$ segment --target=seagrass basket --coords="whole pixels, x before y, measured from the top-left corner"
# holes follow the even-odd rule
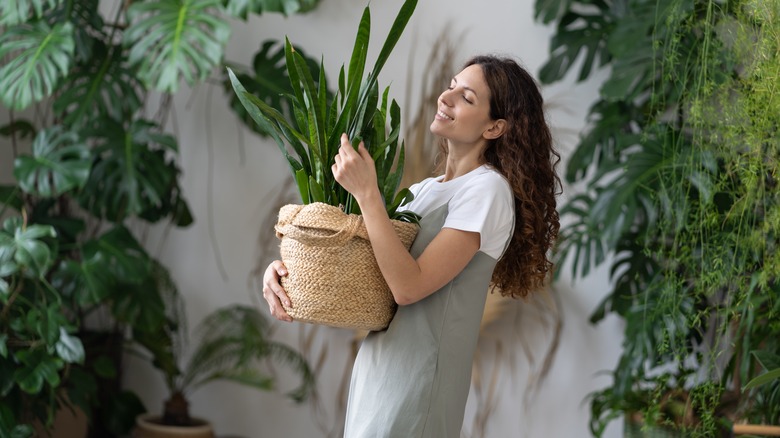
[[[284,308],[294,320],[336,327],[366,330],[381,330],[387,327],[395,313],[396,304],[376,262],[361,215],[345,214],[340,208],[322,203],[313,203],[306,205],[286,205],[280,209],[278,221],[275,227],[277,237],[281,238],[280,251],[282,260],[287,267],[288,275],[282,278],[282,283],[293,306]],[[407,222],[391,221],[404,246],[409,250],[418,230],[418,226]]]

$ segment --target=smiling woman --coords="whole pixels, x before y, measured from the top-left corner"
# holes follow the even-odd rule
[[[344,134],[332,168],[334,177],[358,202],[376,260],[399,308],[386,330],[370,332],[362,343],[352,373],[346,419],[345,437],[384,436],[460,436],[471,370],[485,300],[490,284],[500,287],[501,293],[513,297],[525,296],[544,282],[552,267],[546,255],[559,227],[555,203],[560,184],[554,169],[558,160],[544,116],[542,97],[532,77],[511,59],[488,56],[473,58],[439,97],[430,130],[441,137],[446,166],[443,174],[411,186],[414,199],[402,208],[421,214],[420,231],[409,252],[394,232],[377,187],[374,160],[362,142],[355,148]],[[280,278],[291,274],[280,260],[269,265],[264,278],[264,296],[277,319],[290,321],[279,303],[291,301],[280,284]]]

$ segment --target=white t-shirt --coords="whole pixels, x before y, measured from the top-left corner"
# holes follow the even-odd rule
[[[514,214],[514,199],[510,185],[497,171],[487,165],[483,165],[466,174],[442,183],[443,176],[428,178],[410,187],[410,191],[414,194],[414,200],[401,208],[417,213],[422,217],[449,202],[448,214],[443,227],[480,233],[480,251],[498,260],[503,253],[512,233],[515,219]]]

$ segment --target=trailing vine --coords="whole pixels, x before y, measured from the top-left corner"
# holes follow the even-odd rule
[[[684,430],[687,436],[713,436],[716,429],[728,429],[734,420],[780,423],[780,383],[775,379],[758,388],[744,388],[747,381],[780,364],[779,287],[780,188],[778,177],[780,106],[780,3],[755,0],[714,1],[644,0],[537,0],[537,19],[558,24],[551,45],[551,58],[539,74],[545,84],[558,80],[579,64],[581,81],[589,77],[597,64],[612,68],[589,115],[589,123],[569,161],[565,178],[586,188],[561,209],[572,225],[562,231],[558,259],[569,263],[575,277],[587,275],[592,268],[610,259],[612,290],[591,317],[595,323],[611,312],[625,318],[624,351],[613,372],[614,385],[591,395],[591,431],[599,437],[611,420],[627,415],[630,419]]]

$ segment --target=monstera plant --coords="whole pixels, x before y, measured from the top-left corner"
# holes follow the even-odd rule
[[[92,436],[114,436],[127,433],[142,406],[136,396],[118,389],[120,346],[166,325],[166,305],[153,273],[163,267],[146,251],[134,232],[150,224],[167,223],[184,228],[194,220],[180,190],[181,171],[177,163],[179,143],[165,128],[173,96],[183,82],[192,87],[205,81],[221,63],[230,32],[229,18],[264,12],[297,13],[314,8],[317,0],[181,0],[102,2],[95,0],[8,0],[0,3],[0,131],[2,162],[13,162],[13,174],[1,178],[14,183],[0,186],[0,218],[4,220],[0,236],[0,436],[32,436],[35,424],[48,429],[58,409],[76,405],[89,415]],[[95,330],[110,335],[93,340]]]
[[[575,278],[587,275],[593,267],[609,261],[612,289],[591,318],[594,323],[613,313],[625,319],[624,351],[613,371],[613,385],[591,395],[591,432],[600,437],[611,420],[626,417],[627,434],[644,428],[663,427],[686,436],[712,437],[739,427],[741,422],[780,425],[780,323],[780,259],[777,255],[780,232],[780,187],[778,173],[780,97],[775,91],[780,71],[780,3],[752,0],[678,2],[671,0],[537,0],[537,19],[556,24],[549,59],[539,73],[543,83],[558,81],[578,65],[580,81],[591,76],[596,66],[611,66],[597,102],[590,108],[589,123],[569,160],[566,178],[584,189],[567,202],[560,213],[570,221],[562,233],[558,256],[569,263]]]

